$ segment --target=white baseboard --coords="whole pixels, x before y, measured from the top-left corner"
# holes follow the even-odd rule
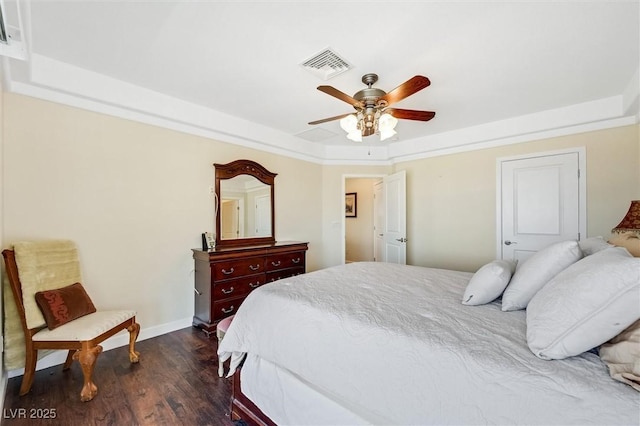
[[[137,341],[141,341],[191,326],[192,324],[192,317],[187,318],[168,323],[141,329]],[[67,350],[59,350],[38,360],[36,371],[58,365],[62,365],[65,362],[67,354]],[[129,345],[129,332],[123,331],[108,339],[102,343],[103,349],[105,351],[124,346]],[[8,378],[19,376],[24,374],[24,368],[8,371]],[[6,379],[7,375],[5,374],[2,379],[5,380],[3,389],[6,389]],[[4,401],[4,393],[3,391],[2,396],[3,397],[0,401]]]

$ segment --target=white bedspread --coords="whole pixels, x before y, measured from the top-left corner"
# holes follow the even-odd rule
[[[525,339],[525,311],[501,312],[499,302],[482,306],[465,306],[460,302],[471,273],[380,263],[353,263],[282,280],[257,289],[243,302],[218,351],[222,360],[232,356],[232,365],[237,365],[245,353],[250,353],[287,370],[360,417],[376,424],[640,424],[640,394],[628,386],[611,379],[597,355],[589,353],[563,360],[547,361],[536,358],[528,348]]]

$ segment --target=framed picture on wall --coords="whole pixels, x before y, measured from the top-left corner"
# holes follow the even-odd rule
[[[345,217],[350,218],[348,217],[353,217],[353,218],[357,217],[357,193],[345,193]]]

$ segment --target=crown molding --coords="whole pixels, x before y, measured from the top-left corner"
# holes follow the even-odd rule
[[[613,127],[636,124],[640,121],[638,110],[640,83],[638,70],[619,95],[574,105],[409,140],[380,145],[357,143],[350,145],[325,145],[308,141],[281,131],[93,72],[37,54],[30,54],[28,66],[4,59],[3,70],[7,91],[199,136],[315,163],[330,165],[376,165],[385,166],[399,162],[518,143]]]

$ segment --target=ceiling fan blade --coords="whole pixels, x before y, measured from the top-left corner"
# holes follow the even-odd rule
[[[310,125],[314,125],[343,118],[349,115],[354,114],[352,113],[346,113],[348,114],[343,114],[341,115],[323,119],[307,123]]]
[[[404,119],[422,121],[428,121],[435,117],[436,112],[430,111],[425,111],[402,109],[388,108],[383,111],[390,114],[394,117],[398,119]]]
[[[417,75],[407,81],[380,98],[380,100],[383,100],[387,102],[387,105],[391,105],[429,86],[431,81],[426,77]]]
[[[318,86],[317,89],[336,98],[346,102],[355,107],[361,108],[363,106],[361,102],[346,94],[338,90],[331,86]]]

